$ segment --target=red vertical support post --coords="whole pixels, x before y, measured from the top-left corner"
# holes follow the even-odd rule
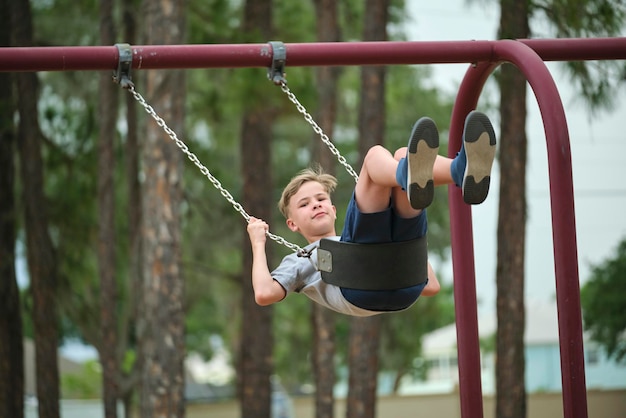
[[[531,48],[517,41],[499,41],[494,44],[494,59],[512,62],[525,74],[535,94],[541,113],[547,139],[557,295],[564,416],[568,418],[587,418],[587,407],[579,281],[576,243],[571,156],[568,130],[562,103],[556,86],[544,62]],[[453,265],[455,273],[455,296],[459,361],[459,372],[462,418],[481,417],[483,412],[480,381],[479,352],[476,307],[476,291],[470,208],[463,204],[460,192],[451,187],[449,191],[451,210],[451,227],[453,251]],[[454,156],[453,150],[459,149],[465,115],[475,107],[484,82],[497,64],[485,62],[470,68],[461,85],[453,113],[450,132],[450,157]]]
[[[454,291],[459,377],[461,418],[483,418],[483,410],[480,355],[477,310],[477,298],[474,257],[472,219],[470,206],[464,203],[460,189],[451,185],[448,190],[450,204],[452,253],[454,276]],[[448,152],[452,159],[461,145],[461,139],[466,115],[476,107],[479,96],[486,80],[498,63],[484,62],[469,68],[460,86],[452,114]]]
[[[512,62],[524,73],[535,94],[543,121],[547,144],[554,250],[561,365],[564,417],[569,418],[588,418],[582,333],[582,315],[581,311],[576,236],[573,185],[570,142],[564,110],[557,87],[545,64],[536,52],[521,42],[513,41],[498,41],[494,47],[495,55],[501,59]]]

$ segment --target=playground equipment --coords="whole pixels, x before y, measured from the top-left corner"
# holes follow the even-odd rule
[[[593,39],[563,39],[423,42],[371,42],[284,44],[286,60],[289,66],[337,66],[464,63],[470,64],[458,92],[451,120],[449,150],[459,149],[465,115],[475,108],[485,82],[496,67],[505,61],[516,65],[526,77],[535,95],[542,116],[547,144],[553,235],[564,414],[566,418],[587,418],[587,403],[585,379],[578,265],[570,143],[564,109],[558,90],[544,61],[599,60],[626,59],[626,38],[597,38]],[[124,71],[148,69],[243,67],[271,67],[274,56],[273,43],[262,44],[210,45],[132,46],[125,50],[115,46],[85,47],[26,47],[0,48],[0,71],[46,71],[99,70]],[[449,187],[456,313],[461,417],[483,417],[477,311],[471,207],[463,203],[460,191]]]

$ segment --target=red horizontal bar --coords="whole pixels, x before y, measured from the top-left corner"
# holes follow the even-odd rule
[[[527,45],[537,52],[540,57],[545,61],[573,61],[596,60],[609,60],[626,59],[626,37],[616,37],[612,38],[571,38],[549,39],[521,39],[519,41]]]
[[[327,66],[464,63],[500,60],[493,52],[496,41],[441,41],[421,42],[353,42],[285,44],[287,55],[286,66]],[[133,69],[169,69],[259,67],[270,67],[272,52],[269,44],[214,44],[202,45],[132,46],[133,56]],[[101,70],[116,70],[118,63],[118,49],[114,46],[70,46],[66,47],[0,47],[0,72],[34,71]],[[626,37],[615,38],[537,39],[519,40],[536,51],[544,61],[622,59],[626,59]]]

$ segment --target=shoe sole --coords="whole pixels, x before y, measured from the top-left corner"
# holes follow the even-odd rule
[[[407,184],[408,184],[407,191],[408,197],[411,207],[418,210],[426,208],[432,203],[434,196],[433,168],[435,160],[438,154],[439,144],[439,134],[436,125],[432,119],[424,117],[418,120],[414,126],[409,140],[407,158],[408,167]]]
[[[496,151],[496,137],[491,123],[488,117],[482,113],[474,111],[469,114],[465,123],[463,140],[467,157],[467,163],[463,179],[462,190],[464,202],[468,204],[480,204],[485,200],[488,194],[490,185],[490,174]]]

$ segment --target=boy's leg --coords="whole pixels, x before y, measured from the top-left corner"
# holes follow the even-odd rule
[[[380,145],[377,145],[370,148],[364,159],[355,189],[355,198],[359,211],[363,213],[376,213],[386,210],[389,206],[389,201],[392,189],[397,186],[395,179],[395,174],[398,162],[394,158],[389,151]]]
[[[405,158],[400,159],[396,173],[396,178],[399,185],[406,190],[411,207],[418,210],[423,209],[430,205],[434,196],[433,167],[438,154],[439,142],[439,136],[437,128],[433,120],[424,116],[416,122],[413,128],[409,139]]]
[[[469,204],[478,204],[483,202],[488,194],[490,183],[490,174],[496,150],[496,137],[491,122],[485,114],[475,111],[468,113],[465,123],[461,149],[451,164],[451,172],[454,183],[462,189],[464,201]]]

